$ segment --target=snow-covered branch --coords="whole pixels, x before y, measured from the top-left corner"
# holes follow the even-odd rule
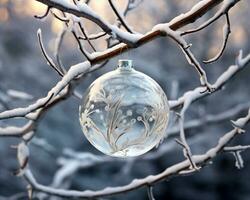
[[[47,5],[47,6],[56,8],[66,13],[72,14],[78,17],[86,18],[94,22],[101,27],[104,31],[111,35],[116,35],[119,40],[124,43],[116,47],[98,54],[98,55],[91,59],[91,63],[94,64],[101,62],[109,58],[113,57],[131,49],[142,45],[158,37],[162,36],[161,31],[157,30],[153,31],[153,30],[143,35],[141,34],[134,34],[123,31],[115,26],[111,25],[106,22],[98,15],[87,5],[83,3],[76,5],[67,1],[51,0],[36,0],[38,1]],[[210,10],[222,2],[224,0],[203,0],[195,5],[191,10],[171,20],[168,24],[172,30],[176,30],[181,28],[193,22],[205,14]]]
[[[26,179],[31,185],[35,190],[44,192],[45,193],[57,196],[69,198],[93,198],[113,195],[126,192],[150,185],[153,185],[160,181],[171,178],[172,176],[180,174],[184,171],[189,170],[190,164],[188,160],[186,160],[171,166],[167,168],[162,172],[158,174],[149,176],[141,179],[135,179],[127,185],[115,187],[109,187],[102,190],[96,191],[87,190],[85,191],[80,191],[59,189],[45,186],[37,182],[30,169],[26,169],[24,175]],[[220,153],[224,151],[223,150],[228,144],[232,140],[238,135],[242,133],[242,130],[237,127],[235,127],[220,138],[216,146],[213,147],[207,151],[203,154],[199,155],[193,155],[192,159],[195,164],[201,166],[205,165]],[[241,123],[242,129],[250,120],[250,108],[247,115],[236,121]]]
[[[154,199],[153,186],[160,181],[168,179],[174,175],[190,174],[201,168],[220,153],[233,153],[238,168],[242,168],[244,163],[240,152],[250,149],[248,145],[228,146],[231,140],[244,131],[243,129],[250,120],[250,110],[246,116],[232,122],[233,129],[219,139],[217,145],[200,155],[193,155],[189,143],[186,138],[187,130],[201,127],[205,125],[227,120],[249,108],[249,101],[216,115],[207,115],[202,118],[185,122],[185,115],[192,103],[221,89],[240,71],[250,63],[250,54],[244,57],[241,50],[235,64],[222,73],[213,84],[208,83],[206,72],[191,50],[191,45],[184,39],[184,35],[199,32],[225,15],[226,21],[223,31],[224,35],[221,50],[213,57],[204,63],[215,61],[221,57],[225,49],[231,30],[229,15],[229,10],[235,6],[240,0],[203,0],[196,4],[187,12],[176,17],[167,23],[157,24],[149,31],[142,34],[138,33],[129,26],[125,18],[128,12],[135,8],[141,1],[129,0],[124,11],[120,12],[112,0],[108,1],[110,6],[118,20],[115,24],[110,24],[91,8],[88,1],[49,0],[35,0],[46,5],[47,9],[43,15],[35,17],[39,19],[46,17],[50,14],[57,19],[63,22],[65,27],[58,36],[53,58],[46,52],[40,28],[38,32],[38,41],[43,54],[48,64],[61,76],[61,80],[56,83],[54,87],[49,90],[45,96],[27,106],[3,111],[0,115],[0,120],[20,117],[28,121],[22,126],[12,126],[0,127],[0,137],[18,137],[22,140],[17,146],[17,158],[19,165],[18,175],[22,176],[27,179],[30,197],[33,190],[48,195],[52,195],[69,198],[92,198],[108,196],[126,192],[147,186],[149,199]],[[72,176],[76,171],[103,163],[114,162],[113,158],[106,156],[98,156],[87,152],[79,153],[71,149],[64,151],[64,154],[57,159],[60,168],[54,175],[52,183],[49,187],[41,184],[34,177],[28,164],[29,158],[29,145],[33,144],[52,151],[44,139],[35,140],[36,129],[42,116],[58,103],[72,96],[81,97],[74,88],[82,81],[87,74],[102,67],[112,58],[126,51],[141,46],[159,37],[168,37],[174,40],[181,49],[190,65],[194,66],[200,77],[201,85],[185,93],[177,99],[169,101],[170,109],[176,112],[179,117],[179,124],[170,128],[167,133],[172,138],[180,134],[176,140],[183,149],[185,160],[167,168],[161,173],[140,179],[135,179],[127,185],[107,188],[97,191],[80,191],[60,189],[67,178]],[[60,48],[66,31],[70,31],[77,42],[79,49],[87,60],[70,67],[68,71],[64,67],[60,58]],[[131,169],[135,160],[151,160],[159,158],[169,151],[170,147],[163,144],[155,151],[141,157],[129,160],[122,170],[125,173]],[[197,28],[185,31],[178,30],[197,20],[222,2],[221,8],[209,19]],[[82,18],[88,19],[102,29],[100,33],[89,34],[87,28],[82,22]],[[93,40],[101,38],[107,36],[107,49],[99,53]],[[30,100],[34,97],[22,92],[8,90],[8,97]],[[91,48],[91,52],[84,46],[85,42]],[[60,11],[54,13],[54,8]],[[176,144],[172,141],[172,146]]]
[[[47,5],[50,7],[53,7],[58,9],[64,12],[72,14],[78,17],[82,17],[88,19],[92,21],[102,28],[104,32],[106,32],[110,34],[115,34],[118,39],[123,42],[132,45],[139,40],[142,36],[143,35],[137,34],[133,34],[126,32],[121,31],[121,30],[105,21],[105,20],[94,11],[85,3],[77,3],[76,5],[68,1],[54,0],[36,0]]]
[[[240,71],[245,67],[247,66],[247,65],[250,61],[250,54],[249,54],[243,58],[243,52],[241,51],[240,50],[238,58],[236,59],[236,63],[235,65],[231,65],[223,74],[221,74],[212,86],[214,89],[213,93],[214,92],[222,88],[230,79],[234,77],[236,73]],[[186,108],[185,109],[190,105],[190,103],[195,101],[200,98],[207,96],[210,93],[208,92],[203,93],[204,89],[201,87],[197,87],[196,89],[186,92],[184,95],[176,100],[172,101],[170,101],[170,105],[171,109],[174,109],[180,106],[184,106],[184,104]]]
[[[46,105],[50,101],[57,95],[74,79],[78,76],[82,75],[88,71],[93,64],[98,63],[109,58],[121,53],[126,49],[130,49],[129,46],[125,46],[121,42],[121,44],[108,49],[101,53],[92,53],[90,58],[90,62],[85,62],[72,66],[62,79],[56,86],[49,91],[47,96],[41,99],[25,108],[19,108],[7,111],[0,113],[0,119],[16,117],[21,117],[42,107]],[[200,17],[220,2],[221,1],[205,0],[198,4],[187,13],[177,17],[163,27],[167,27],[172,30],[175,30],[184,26]],[[97,22],[104,21],[90,9],[88,5],[81,4],[81,6],[68,3],[68,1],[46,0],[40,0],[40,2],[44,3],[50,7],[54,7],[59,9],[65,12],[69,12],[79,17],[85,17],[94,21],[94,22],[99,21]],[[154,27],[155,30],[148,33],[141,39],[136,42],[136,46],[141,45],[151,40],[156,36],[162,36],[162,31]],[[208,86],[206,88],[210,88],[203,71],[198,65],[195,58],[190,54],[188,59],[192,58],[193,62],[191,63],[196,63],[197,70],[198,70],[201,76],[201,81]],[[114,27],[116,34],[121,33],[125,38],[127,35],[118,28]]]

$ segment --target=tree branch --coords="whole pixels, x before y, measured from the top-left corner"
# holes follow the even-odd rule
[[[129,27],[125,21],[125,20],[119,12],[117,8],[115,6],[112,0],[108,0],[109,3],[112,9],[121,23],[122,25],[128,32],[133,33],[133,32]]]
[[[24,171],[24,176],[28,182],[33,188],[34,190],[41,191],[48,194],[68,198],[94,198],[108,196],[122,193],[137,189],[145,186],[152,185],[156,184],[156,183],[170,178],[175,175],[177,175],[189,169],[190,164],[188,160],[186,160],[166,168],[163,172],[156,175],[151,175],[147,177],[141,179],[137,179],[126,185],[117,187],[111,187],[103,189],[104,190],[94,191],[89,190],[83,191],[79,191],[58,189],[42,185],[37,182],[29,168]],[[210,149],[205,153],[201,155],[191,156],[196,165],[204,165],[220,153],[223,152],[224,147],[233,139],[242,132],[236,127],[235,127],[220,138],[216,146]],[[243,128],[250,120],[250,108],[248,114],[244,117],[237,120],[239,123],[239,120]]]
[[[130,38],[129,42],[127,37],[134,34],[123,33],[125,31],[120,31],[116,28],[103,22],[103,20],[94,12],[84,5],[81,9],[72,4],[68,3],[63,4],[60,0],[36,0],[40,2],[58,9],[64,12],[70,13],[76,16],[86,18],[94,22],[100,26],[103,30],[109,34],[115,32],[119,39],[124,42],[128,44],[122,44],[108,51],[99,54],[93,59],[92,59],[91,63],[94,64],[101,62],[107,59],[118,55],[129,50],[129,49],[137,47],[142,45],[163,35],[162,34],[161,31],[157,30],[153,31],[149,31],[148,33],[143,36],[138,36]],[[175,18],[168,23],[169,27],[173,30],[179,29],[191,23],[192,23],[205,14],[210,10],[222,2],[224,0],[204,0],[195,5],[191,10],[184,14]]]

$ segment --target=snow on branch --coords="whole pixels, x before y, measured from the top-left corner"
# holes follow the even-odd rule
[[[29,184],[37,191],[41,191],[45,193],[57,196],[68,198],[94,198],[108,196],[126,192],[150,185],[153,185],[162,180],[168,179],[174,175],[180,174],[184,171],[185,173],[189,168],[190,164],[188,160],[186,160],[179,163],[173,165],[167,168],[162,172],[158,174],[149,176],[141,179],[135,179],[130,183],[126,185],[122,186],[114,187],[108,187],[102,190],[95,191],[89,190],[83,191],[67,190],[54,188],[47,186],[45,186],[37,182],[30,169],[25,169],[24,175]],[[195,164],[202,166],[206,164],[220,153],[224,151],[223,150],[228,144],[232,140],[242,132],[236,127],[235,127],[220,138],[216,146],[213,147],[203,154],[199,155],[193,155],[192,159]],[[247,115],[239,119],[242,123],[242,129],[250,120],[250,108]]]
[[[22,117],[44,106],[45,105],[62,90],[76,77],[85,73],[89,69],[92,64],[98,63],[110,57],[112,57],[123,52],[124,51],[124,44],[121,43],[120,45],[117,45],[101,53],[93,53],[90,62],[85,62],[72,66],[62,79],[56,86],[49,91],[47,96],[38,100],[38,101],[25,108],[18,108],[0,113],[0,119],[16,117]],[[75,15],[79,17],[86,17],[95,21],[101,20],[86,4],[81,4],[80,8],[76,5],[72,4],[67,1],[51,0],[38,0],[41,2],[49,6],[57,8],[63,11],[68,12]],[[218,1],[212,1],[204,0],[202,4],[201,3],[197,6],[189,11],[185,15],[188,20],[184,20],[184,17],[178,17],[174,20],[166,25],[164,26],[174,30],[194,21],[208,10],[219,3]],[[157,29],[146,34],[143,38],[139,40],[137,45],[142,44],[151,40],[156,36],[162,35],[162,32]],[[201,81],[208,86],[206,88],[211,88],[207,82],[206,77],[203,72],[198,65],[191,53],[189,59],[191,58],[195,64],[197,69],[201,75]],[[116,27],[112,27],[116,30],[116,34],[124,35],[128,34]],[[172,34],[177,40],[178,38],[176,34]],[[125,49],[129,50],[129,46]],[[192,19],[189,17],[192,16]]]
[[[221,16],[226,15],[227,15],[229,11],[236,3],[240,1],[241,0],[224,0],[223,3],[223,4],[219,10],[215,13],[213,17],[210,18],[205,22],[197,28],[189,30],[184,31],[180,34],[182,35],[185,35],[197,32],[205,28],[214,22],[218,20]]]
[[[223,4],[220,9],[216,12],[214,16],[210,18],[204,23],[197,28],[185,31],[182,32],[181,35],[185,35],[197,32],[205,28],[214,22],[218,20],[221,16],[225,15],[226,21],[226,22],[223,28],[223,42],[221,48],[217,54],[212,58],[202,62],[206,63],[210,63],[215,61],[219,59],[222,55],[226,47],[226,46],[231,30],[229,16],[229,11],[236,3],[240,1],[241,0],[225,0],[223,3]]]
[[[12,98],[25,100],[29,100],[33,99],[33,96],[25,92],[20,91],[12,89],[8,89],[10,90],[7,90],[7,95],[11,97]]]
[[[142,36],[143,35],[137,34],[130,34],[132,33],[122,31],[116,27],[110,24],[103,19],[95,12],[85,3],[79,3],[77,0],[77,5],[73,4],[68,1],[64,0],[36,0],[47,5],[50,7],[53,7],[67,13],[70,13],[78,17],[82,17],[90,20],[94,22],[103,29],[103,31],[114,35],[121,41],[128,44],[132,45],[139,40]]]
[[[105,51],[98,54],[98,55],[91,59],[91,63],[94,64],[104,61],[109,58],[113,57],[131,49],[142,45],[158,37],[162,36],[160,31],[150,31],[144,35],[138,34],[133,34],[123,31],[115,26],[111,25],[106,22],[91,9],[87,4],[81,3],[79,7],[65,0],[64,1],[54,0],[36,0],[46,5],[51,7],[56,8],[64,12],[72,14],[78,17],[86,18],[94,22],[101,27],[104,31],[111,35],[115,35],[120,41],[125,42],[118,46],[117,46],[111,50]],[[179,29],[193,22],[204,15],[210,10],[222,2],[224,0],[203,0],[195,5],[191,10],[175,18],[168,23],[170,28],[173,30]]]
[[[97,162],[108,162],[100,158],[96,158],[92,156],[91,157],[83,155],[85,157],[80,157],[70,160],[72,161],[66,160],[65,163],[69,163],[70,165],[66,165],[55,175],[54,184],[51,185],[57,186],[64,178],[62,178],[71,175],[79,168],[89,166]],[[26,169],[25,175],[28,180],[34,189],[50,194],[66,197],[91,197],[95,197],[95,195],[99,196],[99,192],[95,193],[91,192],[90,194],[85,192],[75,191],[71,191],[59,189],[55,189],[45,186],[38,184],[35,180],[29,169]],[[224,85],[228,79],[229,80],[232,76],[249,63],[250,59],[249,55],[243,58],[241,52],[236,62],[239,66],[235,67],[235,65],[231,66],[228,70],[220,76],[217,81],[223,79],[220,77],[227,77],[227,79],[224,78],[225,83],[219,82]],[[233,133],[239,133],[244,126],[249,120],[249,113],[248,116],[237,120],[233,123],[238,126],[234,126]],[[220,152],[222,147],[222,141],[230,141],[227,136],[232,136],[231,132],[224,136],[217,145],[220,147],[220,151],[216,148],[211,149],[204,157],[210,156],[209,160],[216,155],[214,151]],[[183,98],[190,103],[189,105],[194,101],[198,99],[203,97],[204,94],[200,93],[200,92],[192,94],[192,91],[187,94],[183,94]],[[187,167],[187,163],[191,161],[185,161],[181,164],[185,166],[185,169],[181,168],[181,171],[177,171],[174,173],[187,173],[187,170],[190,166],[190,164]],[[200,164],[204,164],[196,161],[197,156],[192,155],[192,161],[195,165]],[[141,183],[140,181],[139,187],[148,185],[147,178]],[[122,191],[119,190],[119,193],[127,191],[128,186],[131,190],[131,185],[126,186],[122,187]],[[103,191],[101,191],[101,195],[110,195],[111,191],[107,193],[107,189]],[[92,159],[92,164],[88,161],[84,161],[86,157],[87,160]],[[226,148],[226,143],[223,147],[224,152]],[[131,183],[134,187],[134,183],[139,184],[135,181]],[[117,194],[112,189],[112,193]],[[194,94],[200,95],[195,97]],[[60,162],[62,163],[65,161],[61,160]],[[71,166],[70,162],[74,162]],[[156,183],[152,180],[152,184]],[[137,189],[137,186],[134,188],[132,189]],[[180,165],[176,164],[175,167]],[[226,117],[229,114],[225,114]],[[74,152],[72,155],[76,155]],[[204,162],[208,160],[204,159]],[[218,117],[221,118],[222,116]],[[76,160],[81,159],[78,161]]]
[[[61,169],[69,168],[66,166],[71,164],[73,161],[77,167],[71,171],[71,177],[78,170],[87,168],[95,166],[101,164],[112,162],[126,162],[130,163],[132,162],[122,159],[116,159],[106,156],[99,156],[85,152],[77,152],[70,149],[66,149],[61,158],[60,156],[57,162],[62,167],[57,171],[65,171]],[[224,112],[217,114],[204,116],[205,118],[201,120],[199,119],[192,120],[185,123],[184,128],[185,130],[199,128],[209,124],[213,124],[217,123],[231,119],[236,116],[245,111],[250,107],[250,102],[238,105]],[[175,150],[174,144],[167,141],[166,142],[167,145],[163,144],[158,147],[157,151],[149,153],[140,157],[133,158],[133,161],[148,160],[155,160],[165,155],[169,152]],[[176,136],[179,132],[179,126],[175,126],[167,130],[168,137],[172,137]],[[234,147],[225,147],[224,150],[226,152],[239,150],[243,150],[248,146],[236,146]],[[60,181],[64,179],[63,177],[70,175],[67,171],[67,174],[60,173]],[[58,180],[57,172],[54,179]],[[48,149],[47,145],[41,148]],[[55,181],[58,183],[55,185],[59,186],[59,181]]]
[[[73,66],[72,66],[67,73],[63,76],[62,80],[57,83],[56,86],[51,89],[48,93],[46,97],[40,99],[34,103],[28,106],[29,107],[18,108],[2,112],[1,114],[0,112],[0,119],[3,119],[17,117],[23,117],[32,112],[44,106],[49,103],[52,98],[57,96],[69,83],[71,81],[78,76],[81,75],[89,70],[90,66],[90,62],[86,61]]]
[[[0,128],[0,136],[16,137],[20,137],[21,141],[17,146],[17,157],[20,167],[17,174],[22,176],[28,181],[29,187],[28,191],[31,197],[33,190],[39,191],[46,194],[69,198],[92,198],[113,195],[144,187],[148,187],[148,195],[150,199],[154,199],[153,192],[153,186],[160,181],[168,179],[174,175],[178,175],[194,173],[205,165],[212,159],[222,152],[230,152],[235,156],[237,168],[242,168],[244,163],[240,152],[249,149],[249,145],[244,146],[240,145],[232,147],[228,146],[230,141],[239,134],[244,132],[243,128],[250,120],[250,109],[248,115],[232,122],[233,129],[220,138],[217,145],[201,155],[193,155],[190,147],[186,139],[186,129],[201,127],[205,124],[213,123],[228,119],[249,107],[249,102],[246,103],[215,116],[213,115],[208,115],[202,120],[199,119],[185,122],[185,114],[192,103],[221,89],[234,76],[250,63],[250,54],[244,57],[241,50],[235,64],[229,67],[225,72],[221,74],[213,84],[209,83],[205,72],[198,60],[190,50],[191,45],[184,39],[184,35],[197,32],[205,28],[217,20],[222,16],[226,16],[226,23],[223,30],[224,35],[222,46],[217,55],[205,62],[213,62],[220,58],[224,51],[231,31],[229,17],[229,11],[240,0],[203,0],[196,4],[189,11],[174,18],[169,23],[157,24],[151,30],[144,34],[138,33],[131,29],[125,18],[127,13],[136,7],[141,0],[128,0],[127,6],[123,12],[119,11],[112,0],[109,0],[109,4],[119,21],[114,24],[107,22],[88,5],[89,1],[84,2],[75,0],[71,1],[65,0],[36,0],[48,6],[46,12],[41,16],[36,16],[39,20],[50,14],[64,23],[65,27],[58,36],[57,43],[54,54],[56,62],[47,54],[42,39],[41,30],[38,30],[38,39],[43,55],[50,66],[61,76],[61,80],[52,88],[48,92],[46,96],[41,98],[27,106],[4,111],[0,113],[0,120],[19,117],[28,119],[27,123],[20,127],[16,126],[9,126]],[[74,174],[77,170],[106,162],[113,162],[113,159],[106,156],[97,156],[90,153],[77,153],[71,150],[64,151],[64,156],[58,158],[58,162],[61,167],[55,174],[51,186],[46,186],[37,182],[28,165],[29,155],[29,145],[35,134],[39,119],[51,108],[58,103],[72,96],[81,97],[75,90],[76,85],[80,83],[87,74],[102,67],[107,63],[109,59],[133,48],[137,48],[150,41],[160,37],[169,37],[177,43],[183,52],[188,61],[197,71],[200,77],[201,82],[201,86],[197,87],[192,90],[186,92],[176,100],[168,101],[172,111],[180,107],[179,120],[179,126],[173,128],[169,130],[169,135],[174,137],[179,133],[180,138],[175,140],[181,145],[185,157],[184,161],[167,168],[161,173],[140,179],[134,179],[131,183],[124,186],[107,188],[97,191],[78,191],[63,189],[58,189],[66,179]],[[68,71],[64,67],[60,59],[59,52],[64,34],[68,29],[72,33],[78,44],[80,50],[87,60],[75,65],[71,66]],[[179,29],[189,24],[194,22],[216,6],[223,2],[221,8],[208,20],[198,28],[181,32]],[[88,34],[88,31],[81,21],[81,18],[89,19],[103,30],[96,34]],[[108,35],[107,44],[107,49],[101,52],[97,51],[92,40]],[[141,158],[146,160],[155,159],[161,156],[169,150],[166,146],[162,145],[155,153],[148,154]],[[32,97],[27,94],[12,91],[8,96],[16,96],[17,98],[28,99]],[[134,160],[131,160],[128,164],[123,166],[125,171],[133,165]],[[90,46],[93,52],[89,53],[85,48],[84,41]],[[59,10],[60,15],[52,11],[53,8]],[[38,146],[45,146],[46,143],[40,142]],[[122,25],[126,30],[121,29]]]

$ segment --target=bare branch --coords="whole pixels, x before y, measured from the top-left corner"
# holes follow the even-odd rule
[[[131,168],[133,163],[136,161],[145,160],[143,161],[151,160],[155,160],[161,157],[166,155],[167,153],[175,150],[175,144],[168,141],[166,141],[166,145],[162,145],[158,147],[157,151],[146,154],[140,157],[135,157],[137,158],[127,160],[121,159],[117,159],[111,158],[107,156],[99,156],[84,152],[78,152],[68,149],[64,150],[64,154],[66,157],[63,156],[58,158],[58,164],[62,166],[62,168],[67,167],[64,165],[68,165],[73,162],[77,161],[78,167],[73,172],[80,169],[84,169],[101,164],[113,162],[125,162],[123,173],[125,173]],[[198,119],[190,121],[185,123],[184,128],[185,130],[190,129],[199,128],[207,124],[219,123],[230,119],[236,116],[243,111],[249,108],[250,104],[246,102],[246,104],[239,105],[225,112],[219,114],[213,115],[209,115],[204,119],[200,120]],[[168,137],[172,136],[176,136],[179,132],[179,127],[174,127],[167,130]],[[225,147],[223,151],[227,152],[227,148],[235,148],[235,150],[239,150],[242,148],[247,148],[244,146],[236,146],[234,147]],[[198,134],[197,138],[191,140],[190,143],[194,143],[201,140]],[[47,151],[50,147],[46,145],[42,147]],[[65,176],[61,173],[61,180]]]
[[[202,85],[206,86],[206,90],[209,92],[213,92],[214,89],[211,86],[208,82],[207,79],[206,73],[202,68],[197,60],[194,56],[190,49],[190,46],[192,45],[188,45],[186,41],[185,41],[183,37],[181,37],[180,32],[174,31],[167,25],[169,24],[157,24],[153,29],[153,30],[157,30],[162,32],[162,34],[164,34],[168,36],[172,39],[177,42],[185,54],[186,57],[190,65],[194,66],[200,76],[200,80]]]

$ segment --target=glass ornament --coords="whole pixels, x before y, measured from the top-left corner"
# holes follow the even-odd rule
[[[132,66],[132,60],[119,60],[118,68],[101,76],[92,83],[85,94],[80,109],[80,122],[82,130],[86,137],[92,145],[105,154],[112,156],[119,157],[138,156],[147,152],[157,145],[165,137],[169,116],[169,107],[166,95],[161,88],[153,79],[146,75],[135,70]]]

